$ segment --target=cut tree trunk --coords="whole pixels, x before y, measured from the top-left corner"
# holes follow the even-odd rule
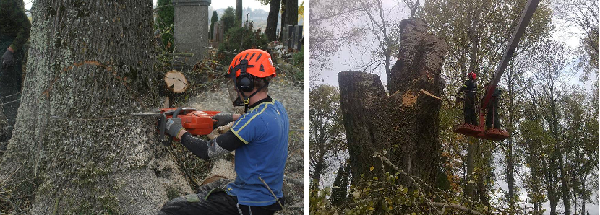
[[[398,60],[394,66],[388,79],[389,97],[385,92],[378,75],[361,72],[339,72],[339,78],[341,105],[350,158],[352,178],[352,184],[356,184],[363,173],[366,177],[377,173],[381,166],[379,159],[373,157],[374,153],[387,153],[386,157],[390,157],[393,163],[397,163],[406,173],[417,176],[427,183],[433,186],[435,182],[440,160],[439,127],[439,112],[441,105],[440,95],[444,87],[440,76],[442,63],[447,52],[447,47],[443,41],[428,33],[426,24],[422,21],[417,19],[406,19],[400,23],[401,37]],[[376,170],[370,171],[372,165]]]
[[[30,61],[23,90],[21,103],[13,136],[0,165],[1,190],[11,190],[9,201],[19,204],[19,214],[80,214],[153,214],[169,199],[192,191],[163,145],[158,142],[155,129],[156,119],[149,117],[130,116],[132,113],[159,106],[158,89],[163,75],[152,71],[152,2],[140,0],[98,1],[36,0],[31,38]]]
[[[184,75],[180,72],[173,70],[168,72],[165,75],[164,80],[169,91],[177,93],[184,93],[188,86],[188,82]]]
[[[384,89],[378,76],[361,72],[347,71],[345,72],[340,72],[338,76],[340,92],[340,106],[342,110],[343,120],[344,125],[348,142],[349,160],[351,168],[352,178],[352,184],[356,184],[360,178],[361,174],[365,174],[367,178],[370,174],[370,166],[374,167],[376,172],[381,171],[381,162],[373,158],[373,154],[389,147],[385,143],[377,141],[374,136],[374,132],[375,128],[373,118],[377,113],[373,112],[374,104],[374,100],[386,96]]]

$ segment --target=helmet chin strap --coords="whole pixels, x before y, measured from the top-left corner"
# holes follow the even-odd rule
[[[240,94],[244,97],[243,104],[244,102],[245,111],[244,111],[246,114],[249,106],[249,102],[250,98],[257,94],[259,92],[264,88],[268,86],[269,84],[270,83],[266,81],[264,86],[263,86],[259,88],[249,96],[247,98],[244,93],[242,93]],[[239,93],[239,89],[236,88],[236,89]]]

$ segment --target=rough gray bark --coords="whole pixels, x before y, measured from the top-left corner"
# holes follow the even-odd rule
[[[377,113],[373,112],[376,107],[374,103],[376,99],[387,96],[386,95],[378,75],[352,71],[339,72],[338,78],[340,93],[340,106],[342,110],[343,120],[345,130],[348,143],[349,161],[351,168],[352,180],[352,184],[357,184],[362,173],[367,177],[372,173],[368,170],[371,166],[376,167],[375,172],[381,172],[381,162],[377,159],[373,158],[373,154],[389,147],[388,143],[378,141],[374,136],[375,129],[374,122],[374,117]]]
[[[269,41],[273,41],[277,40],[276,35],[277,26],[279,17],[277,16],[279,15],[280,3],[281,0],[270,0],[270,9],[269,14],[267,18],[267,25],[265,31],[265,33]]]
[[[338,170],[338,173],[336,177],[333,185],[332,192],[330,199],[332,204],[338,206],[343,205],[346,201],[347,194],[348,188],[347,189],[348,184],[349,172],[349,167],[347,162],[345,166],[340,166]]]
[[[152,71],[152,2],[143,0],[97,1],[37,0],[30,42],[29,63],[14,133],[0,164],[0,189],[12,191],[10,200],[22,210],[16,213],[43,214],[107,213],[120,214],[154,214],[168,199],[191,191],[164,147],[156,140],[155,119],[151,117],[132,117],[131,113],[158,106],[157,93],[159,76]]]
[[[1,104],[0,107],[0,158],[1,158],[5,151],[8,143],[9,133],[8,123],[6,118],[3,113],[3,108]]]
[[[441,101],[439,97],[444,87],[440,76],[441,68],[447,49],[445,43],[434,36],[427,33],[427,26],[423,21],[416,19],[408,19],[401,22],[401,36],[398,60],[392,69],[388,81],[389,97],[385,93],[378,76],[359,72],[339,72],[339,77],[341,104],[347,136],[353,184],[359,179],[361,174],[376,174],[378,171],[370,171],[369,166],[380,168],[378,158],[373,158],[373,153],[386,151],[393,162],[398,164],[406,173],[417,176],[431,185],[435,184],[436,175],[438,171],[439,163],[440,146],[438,138],[439,132],[439,111],[441,107]]]

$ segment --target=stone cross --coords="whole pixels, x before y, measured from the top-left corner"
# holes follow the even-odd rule
[[[183,62],[183,68],[191,68],[206,55],[206,47],[209,46],[208,33],[208,7],[211,3],[211,0],[172,0],[174,7],[174,29],[175,51],[177,53],[190,53],[181,55],[176,54],[173,56],[183,58],[175,61]]]

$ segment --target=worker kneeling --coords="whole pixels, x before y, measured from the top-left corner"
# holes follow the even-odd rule
[[[231,129],[213,140],[207,141],[194,137],[183,129],[179,118],[171,119],[166,124],[169,135],[179,138],[184,146],[194,154],[204,160],[236,150],[235,157],[235,169],[237,176],[234,182],[222,185],[218,183],[202,187],[198,193],[174,199],[164,205],[159,214],[274,214],[275,211],[282,210],[283,204],[283,175],[288,153],[288,136],[289,124],[287,112],[281,103],[271,98],[268,94],[268,84],[275,75],[275,69],[270,56],[267,52],[257,49],[249,49],[238,54],[233,60],[228,71],[228,75],[233,81],[246,109],[243,115],[237,115],[220,113],[214,116],[220,126],[236,120]]]

